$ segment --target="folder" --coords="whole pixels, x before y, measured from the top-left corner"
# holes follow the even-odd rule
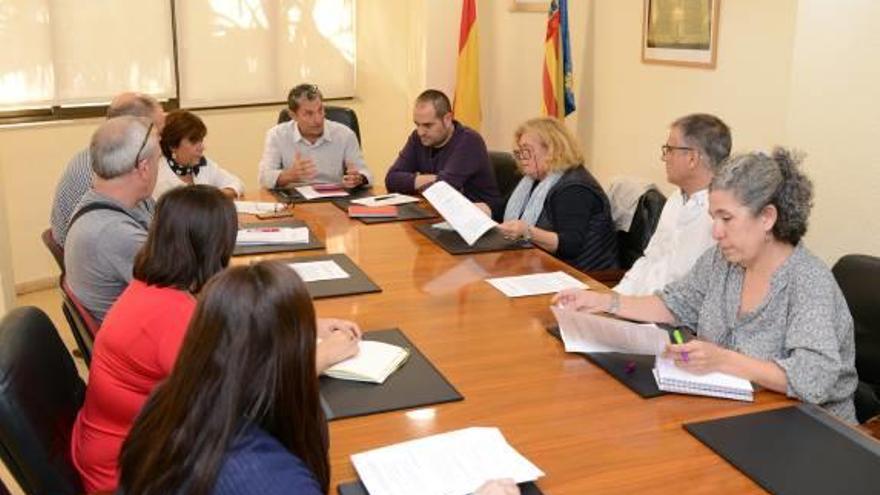
[[[398,328],[365,332],[363,339],[388,343],[409,349],[410,355],[406,362],[382,384],[338,380],[328,377],[320,377],[321,403],[328,420],[332,420],[436,404],[463,400],[463,396],[446,379],[440,372]]]
[[[234,256],[259,254],[268,253],[323,249],[324,245],[315,235],[313,231],[309,228],[309,243],[261,245],[236,246],[233,252]],[[304,221],[295,219],[283,219],[268,221],[243,223],[239,225],[239,229],[256,228],[290,227],[291,228],[308,227]]]
[[[365,487],[360,480],[337,484],[337,491],[338,495],[369,495]],[[543,494],[534,482],[518,484],[522,495],[543,495]]]
[[[437,217],[436,213],[415,203],[408,203],[406,204],[396,205],[397,211],[397,215],[392,217],[359,217],[356,219],[363,223],[368,224],[383,223],[433,218]],[[336,198],[331,202],[337,207],[342,210],[347,212],[351,202],[350,198]]]
[[[815,405],[801,404],[796,406],[708,421],[683,424],[683,428],[767,491],[779,494],[815,495],[836,493],[849,495],[876,494],[880,491],[880,442],[833,417]]]
[[[322,280],[311,282],[305,282],[306,287],[313,299],[381,292],[381,288],[370,279],[349,257],[344,254],[337,253],[324,255],[287,258],[280,260],[286,263],[300,263],[320,261],[333,261],[349,275],[346,279]]]
[[[434,228],[431,223],[423,223],[414,228],[427,237],[449,253],[455,255],[508,250],[525,249],[533,247],[531,243],[515,240],[508,240],[496,229],[489,230],[477,240],[473,246],[469,246],[461,236],[456,231]]]
[[[603,370],[629,389],[643,398],[652,398],[667,394],[658,388],[653,372],[655,356],[638,354],[616,353],[581,353],[586,359]],[[561,340],[558,325],[553,325],[546,328],[548,333]]]
[[[269,189],[269,192],[275,197],[277,201],[284,203],[308,203],[327,202],[339,198],[331,197],[322,197],[311,199],[307,199],[294,188],[309,184],[293,184],[288,187],[282,187]],[[369,186],[348,191],[348,195],[345,199],[355,199],[372,195],[372,188]]]

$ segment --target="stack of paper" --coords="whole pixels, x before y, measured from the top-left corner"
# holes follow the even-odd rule
[[[565,289],[573,288],[580,289],[588,289],[587,285],[564,272],[559,271],[554,272],[486,279],[488,283],[509,297],[519,297],[555,293]]]
[[[340,187],[328,187],[325,185],[313,184],[315,185],[310,185],[295,187],[295,190],[301,194],[306,200],[334,197],[344,197],[350,194],[344,189]]]
[[[601,352],[615,352],[635,354],[658,355],[664,351],[669,339],[667,332],[653,324],[639,324],[559,307],[550,307],[557,320],[566,351],[586,353]]]
[[[377,341],[360,341],[358,354],[325,370],[323,374],[334,378],[348,380],[370,382],[382,384],[393,373],[402,366],[409,356],[409,349]]]
[[[242,246],[261,245],[290,244],[309,243],[309,231],[307,227],[299,227],[295,228],[285,227],[273,227],[271,228],[259,228],[243,229],[239,230],[237,235],[236,244]]]
[[[701,375],[694,374],[677,367],[672,359],[657,355],[654,373],[658,388],[665,391],[686,394],[691,394],[747,401],[753,401],[753,387],[749,381],[738,377],[718,372],[713,372]]]
[[[488,479],[511,478],[517,483],[534,481],[545,474],[508,444],[498,428],[472,427],[401,443],[353,455],[351,459],[367,491],[372,494],[395,495],[466,495],[472,493]]]
[[[289,263],[288,266],[294,270],[304,282],[311,282],[349,278],[351,276],[341,268],[338,264],[331,260],[323,261]]]
[[[244,214],[249,214],[274,213],[285,209],[285,205],[281,203],[273,202],[243,201],[234,201],[237,213]]]
[[[420,201],[417,197],[410,196],[398,193],[391,193],[386,195],[374,196],[358,199],[351,200],[352,203],[364,206],[385,206],[405,204]]]
[[[423,195],[437,211],[454,229],[465,241],[469,246],[473,246],[480,237],[497,225],[490,217],[450,185],[442,181],[438,181],[424,191]]]

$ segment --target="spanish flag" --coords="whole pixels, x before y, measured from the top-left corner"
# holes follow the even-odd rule
[[[545,54],[542,78],[543,99],[542,108],[544,115],[556,117],[561,119],[573,112],[575,107],[573,87],[571,53],[567,15],[567,0],[552,0],[550,5],[545,42]]]
[[[476,22],[476,0],[463,0],[460,28],[459,47],[456,84],[453,107],[454,114],[457,120],[479,132],[481,121],[479,72],[479,59],[478,28]]]

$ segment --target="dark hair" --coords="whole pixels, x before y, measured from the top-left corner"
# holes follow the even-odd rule
[[[136,256],[133,269],[134,278],[150,285],[162,287],[172,287],[197,293],[211,277],[227,266],[235,246],[238,227],[237,214],[233,201],[212,185],[192,185],[173,189],[162,195],[159,199],[146,242]]]
[[[713,173],[717,172],[722,162],[729,156],[732,146],[732,141],[730,129],[721,119],[713,115],[697,113],[681,117],[672,123],[672,127],[680,129],[683,138],[687,144],[697,147],[708,159],[708,164]]]
[[[206,494],[211,492],[223,463],[224,456],[245,429],[254,424],[274,437],[310,469],[326,494],[329,484],[328,437],[326,421],[320,405],[318,382],[315,368],[316,328],[314,308],[304,284],[295,272],[280,262],[267,261],[252,265],[230,268],[211,280],[200,297],[173,371],[166,381],[155,390],[134,424],[123,446],[120,461],[120,487],[125,493],[142,495],[176,493],[184,486],[188,494]]]
[[[297,111],[300,105],[299,100],[304,97],[307,101],[323,100],[323,96],[317,85],[305,83],[296,86],[290,90],[287,100],[289,109],[293,112]]]
[[[188,139],[192,142],[198,142],[203,140],[207,133],[207,129],[203,121],[197,115],[185,110],[175,110],[167,113],[164,127],[162,130],[160,138],[160,146],[163,154],[168,158],[172,158],[172,149],[178,147],[184,138]]]
[[[807,231],[809,214],[813,205],[813,187],[809,178],[799,170],[799,166],[802,159],[802,155],[777,146],[770,155],[759,152],[740,154],[730,157],[723,165],[720,172],[714,177],[710,185],[710,190],[725,190],[730,192],[755,215],[771,204],[777,211],[777,218],[772,229],[773,236],[779,240],[796,246]]]
[[[452,111],[452,106],[448,97],[441,91],[434,89],[429,89],[422,92],[416,99],[416,104],[430,103],[434,108],[436,117],[441,118]]]

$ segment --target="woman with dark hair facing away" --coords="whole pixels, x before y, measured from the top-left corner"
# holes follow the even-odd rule
[[[213,186],[218,188],[229,197],[236,198],[244,194],[244,184],[238,177],[220,167],[217,163],[206,157],[204,140],[207,134],[207,128],[203,121],[194,113],[184,110],[175,110],[168,113],[160,137],[160,146],[163,156],[159,164],[157,182],[152,195],[157,199],[168,190],[182,186],[200,184]]]
[[[562,291],[553,302],[588,312],[603,311],[633,320],[683,324],[696,330],[698,339],[667,347],[666,353],[683,369],[699,374],[717,371],[747,379],[763,387],[809,403],[817,404],[844,421],[855,422],[853,395],[858,382],[854,362],[854,325],[846,302],[828,267],[805,248],[803,241],[812,204],[812,183],[799,169],[800,157],[778,147],[772,154],[750,153],[729,157],[709,185],[709,207],[716,246],[706,251],[684,278],[666,285],[656,296],[623,297],[616,293],[589,293],[585,291]]]
[[[120,490],[126,494],[149,495],[184,493],[192,495],[276,494],[323,495],[329,490],[328,430],[320,402],[315,357],[316,333],[314,308],[304,284],[295,272],[280,262],[265,261],[250,266],[232,267],[211,280],[201,295],[172,374],[155,391],[136,420],[123,446],[120,462]],[[504,494],[517,491],[501,491],[497,481],[493,493]]]
[[[76,419],[71,442],[72,459],[88,492],[114,490],[117,485],[117,461],[121,446],[136,416],[154,387],[169,375],[177,356],[196,305],[195,297],[211,277],[226,267],[234,248],[238,225],[236,211],[232,201],[213,186],[197,185],[170,191],[161,197],[145,244],[135,259],[132,281],[111,308],[96,337],[85,402]],[[320,366],[328,366],[357,352],[357,341],[360,331],[354,324],[340,320],[322,320],[319,324],[324,331],[319,360]]]

